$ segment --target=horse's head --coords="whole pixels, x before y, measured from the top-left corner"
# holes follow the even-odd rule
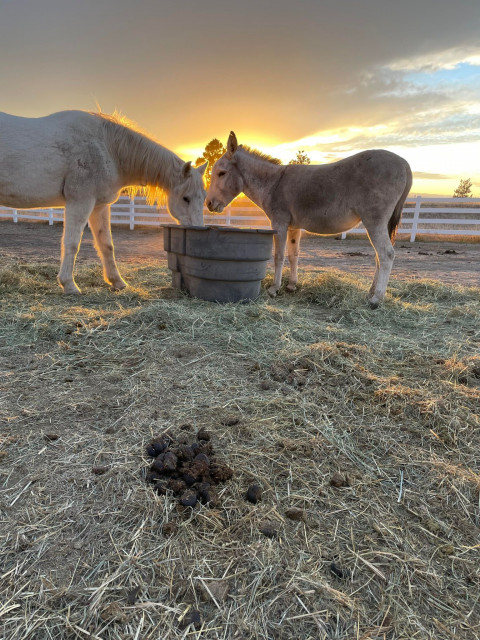
[[[181,224],[188,226],[203,226],[203,208],[206,192],[204,187],[203,176],[208,165],[208,161],[197,168],[192,167],[191,162],[187,162],[183,166],[180,179],[176,185],[169,190],[167,200],[169,213]]]
[[[217,160],[212,170],[210,186],[207,195],[206,203],[209,211],[221,212],[243,189],[243,180],[236,166],[235,153],[238,147],[237,138],[232,130],[227,143],[227,150],[223,156]]]

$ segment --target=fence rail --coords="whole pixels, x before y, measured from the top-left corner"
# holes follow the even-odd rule
[[[419,196],[407,199],[403,211],[402,220],[398,232],[409,235],[412,243],[418,234],[480,236],[480,198],[427,198]],[[136,226],[159,226],[173,221],[165,207],[153,207],[146,204],[144,198],[135,198],[121,197],[111,208],[111,224],[127,224],[133,230]],[[211,213],[204,208],[205,223],[245,226],[270,227],[270,222],[262,210],[255,207],[230,206],[220,215]],[[21,210],[0,207],[0,218],[10,218],[16,223],[20,220],[48,221],[49,225],[63,221],[64,210],[60,208],[52,208]],[[345,238],[347,234],[366,234],[363,224],[344,233],[340,237]],[[477,216],[471,218],[466,216]]]

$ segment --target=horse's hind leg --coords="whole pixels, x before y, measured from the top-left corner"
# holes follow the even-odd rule
[[[299,248],[301,236],[301,229],[295,229],[289,228],[287,236],[287,249],[290,266],[290,270],[289,281],[286,288],[289,292],[295,292],[298,279],[297,268],[298,270],[298,262]]]
[[[67,202],[65,207],[64,230],[62,240],[61,267],[59,272],[58,279],[66,294],[77,294],[81,293],[74,280],[73,275],[73,271],[83,232],[94,203],[93,201],[83,201],[81,202]]]
[[[366,225],[367,230],[370,241],[375,251],[377,267],[375,277],[370,292],[369,303],[372,308],[377,308],[384,298],[392,267],[394,258],[394,251],[386,225],[381,227],[370,227]]]
[[[101,205],[93,210],[90,216],[89,220],[96,248],[103,265],[105,281],[110,284],[116,289],[124,289],[127,285],[119,273],[114,256],[114,247],[111,233],[110,212],[110,205]]]

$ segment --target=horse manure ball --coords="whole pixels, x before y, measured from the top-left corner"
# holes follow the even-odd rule
[[[154,483],[154,487],[156,491],[159,495],[166,495],[168,488],[168,484],[166,479],[165,478],[161,478],[161,479],[155,481]]]
[[[155,461],[152,465],[152,470],[154,470],[161,474],[174,472],[177,468],[178,459],[174,453],[166,451],[166,453],[162,453],[156,457]]]
[[[305,521],[305,511],[302,509],[296,508],[292,508],[285,511],[285,516],[290,519],[296,521]]]
[[[240,418],[235,416],[226,416],[222,421],[222,425],[227,426],[233,426],[237,425],[240,421]]]
[[[164,452],[170,446],[171,440],[169,437],[164,435],[157,438],[153,440],[150,444],[153,448],[155,452],[156,456]]]
[[[247,489],[246,499],[253,504],[257,504],[262,498],[262,490],[259,484],[253,484]]]
[[[153,470],[149,469],[146,474],[145,478],[147,482],[153,483],[161,478],[161,475],[157,472]]]
[[[268,523],[264,523],[260,528],[260,532],[264,535],[269,538],[273,538],[276,537],[277,533],[276,529],[272,525]]]
[[[44,439],[47,441],[52,442],[58,440],[60,436],[57,434],[50,433],[46,433],[45,435],[44,433]]]
[[[197,496],[196,492],[191,490],[187,490],[181,495],[180,500],[180,504],[185,507],[193,507],[196,505],[197,501]]]
[[[171,536],[176,533],[177,529],[177,527],[176,523],[172,522],[167,522],[169,523],[165,523],[162,527],[162,534],[166,537]]]
[[[180,461],[191,461],[196,456],[191,446],[186,444],[182,444],[175,448],[174,452],[177,457]]]
[[[207,457],[202,454],[195,457],[190,466],[190,469],[194,475],[200,479],[201,477],[209,472],[209,461]]]
[[[193,625],[195,629],[199,629],[202,625],[200,611],[191,609],[187,612],[179,622],[181,628],[185,630],[188,626]]]
[[[156,457],[157,455],[157,453],[153,444],[149,444],[148,446],[147,444],[146,451],[147,455],[151,457]]]
[[[214,487],[212,487],[210,483],[206,482],[202,482],[197,485],[197,493],[198,497],[202,503],[209,506],[214,507],[218,506],[219,502],[219,498],[217,493]]]
[[[330,571],[335,575],[340,578],[348,578],[351,572],[347,569],[343,569],[336,564],[333,560],[330,566]]]
[[[211,435],[209,431],[204,428],[201,428],[197,433],[197,439],[200,440],[208,441],[211,439]]]
[[[199,440],[198,442],[199,446],[197,454],[198,453],[202,453],[206,455],[209,455],[213,453],[213,446],[211,442],[206,440]]]
[[[167,488],[169,489],[176,495],[182,494],[187,488],[187,484],[182,480],[178,478],[170,478],[167,482]]]
[[[332,476],[330,480],[330,485],[336,488],[340,488],[343,487],[348,486],[348,483],[346,479],[341,473],[337,472],[335,472]]]
[[[210,465],[210,475],[215,483],[221,483],[226,481],[232,478],[234,473],[232,469],[225,464],[220,462],[212,462]]]
[[[200,445],[198,442],[194,442],[190,445],[194,453],[194,455],[197,455],[200,451]]]
[[[209,468],[207,464],[203,461],[197,461],[195,460],[190,464],[182,467],[182,477],[189,487],[190,486],[198,482],[202,481],[202,476],[207,474]]]

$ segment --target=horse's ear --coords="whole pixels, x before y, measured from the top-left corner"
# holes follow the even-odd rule
[[[238,148],[238,142],[235,133],[231,131],[228,139],[227,146],[227,157],[230,159]]]
[[[208,159],[205,163],[195,168],[197,168],[197,169],[200,173],[203,176],[208,166]]]
[[[192,168],[192,164],[190,160],[183,165],[182,173],[185,178],[190,174]]]

